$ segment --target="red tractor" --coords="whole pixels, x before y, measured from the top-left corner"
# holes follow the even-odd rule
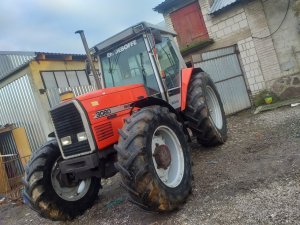
[[[93,204],[101,187],[100,180],[108,178],[120,172],[122,179],[121,184],[128,192],[130,201],[145,209],[162,212],[171,211],[177,208],[185,202],[191,190],[191,163],[189,145],[192,134],[202,146],[215,146],[226,142],[227,130],[223,106],[216,88],[210,77],[200,69],[187,68],[174,39],[175,34],[162,28],[144,22],[127,29],[100,43],[90,50],[98,59],[101,76],[97,83],[102,83],[103,88],[63,102],[50,110],[54,128],[53,139],[34,152],[26,168],[24,197],[24,201],[42,216],[54,220],[64,220],[71,219],[81,214]]]

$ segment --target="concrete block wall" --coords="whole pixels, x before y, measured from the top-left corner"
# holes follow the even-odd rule
[[[163,17],[164,15],[164,19],[166,24],[168,28],[169,30],[170,28],[170,30],[175,32],[174,26],[173,26],[171,18],[169,14],[164,14]],[[174,39],[176,44],[177,44],[178,48],[179,46],[176,36]]]
[[[296,36],[296,30],[292,32],[292,37],[289,36],[289,30],[293,29],[293,25],[283,23],[284,35],[277,32],[275,35],[270,35],[278,21],[278,11],[283,10],[278,4],[286,4],[286,0],[270,0],[266,1],[256,0],[243,2],[230,7],[218,14],[214,15],[209,15],[210,4],[211,0],[198,0],[208,32],[210,38],[214,38],[215,43],[201,50],[192,57],[194,59],[201,59],[200,54],[204,52],[220,48],[237,44],[240,52],[241,65],[245,75],[247,85],[253,95],[264,89],[272,87],[273,83],[277,80],[286,75],[296,73],[300,67],[299,61],[300,57],[299,53],[300,45],[299,32]],[[170,29],[174,29],[172,22],[168,14],[163,16]],[[288,17],[292,17],[290,11]],[[297,20],[293,20],[293,23],[297,23]]]
[[[214,39],[216,41],[224,39],[227,37],[230,37],[239,33],[240,33],[240,31],[244,29],[248,29],[247,19],[243,8],[241,7],[236,7],[236,9],[225,13],[225,14],[220,17],[217,16],[215,17],[208,15],[209,5],[207,4],[202,4],[201,8],[208,31],[210,37]],[[206,2],[208,1],[206,1],[200,0],[200,4]]]
[[[273,43],[272,36],[270,36],[270,32],[264,11],[263,5],[262,5],[261,1],[252,1],[245,5],[245,10],[248,22],[255,47],[260,64],[261,69],[268,88],[271,86],[273,81],[281,77],[281,73],[277,56]]]
[[[169,14],[164,14],[163,17],[164,15],[164,19],[167,26],[171,31],[175,31],[174,28],[174,26],[173,26],[171,18]]]
[[[215,49],[221,47],[237,44],[240,53],[241,63],[242,68],[244,72],[246,83],[252,94],[255,94],[260,91],[266,88],[265,78],[262,71],[260,61],[259,54],[256,48],[255,41],[252,37],[251,28],[248,21],[247,12],[245,9],[245,4],[240,4],[233,6],[231,10],[227,10],[218,15],[209,15],[209,11],[210,7],[208,0],[199,0],[199,2],[210,37],[215,40],[215,44],[206,50],[210,50]]]
[[[210,36],[215,40],[215,44],[206,50],[210,50],[230,45],[237,44],[241,55],[241,64],[243,68],[248,86],[252,94],[255,94],[263,89],[270,88],[274,82],[284,75],[280,69],[280,65],[272,37],[270,35],[270,31],[268,21],[266,17],[264,6],[260,0],[251,1],[238,4],[235,5],[217,15],[209,15],[210,4],[208,0],[198,0],[201,8],[208,31]],[[268,38],[261,38],[259,37],[267,37]]]
[[[208,49],[209,50],[232,45],[237,43],[237,41],[244,39],[250,36],[250,30],[248,25],[246,16],[245,11],[242,5],[238,5],[234,6],[232,10],[228,10],[219,15],[209,15],[210,6],[208,0],[198,0],[204,19],[210,38],[213,38],[215,40],[215,44]]]
[[[253,39],[251,37],[241,40],[237,43],[240,54],[241,62],[243,66],[245,76],[247,85],[253,95],[254,94],[265,89],[266,85],[265,84],[264,78],[260,67],[260,63],[258,58]]]

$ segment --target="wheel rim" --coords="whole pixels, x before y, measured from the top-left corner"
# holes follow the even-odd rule
[[[81,180],[75,184],[72,185],[68,187],[62,187],[60,179],[60,173],[61,175],[60,169],[58,163],[58,162],[61,158],[57,159],[52,168],[51,173],[51,180],[52,186],[57,195],[58,195],[63,199],[67,201],[76,201],[80,199],[85,196],[88,191],[91,184],[91,178],[88,178],[84,180]]]
[[[181,182],[183,178],[184,170],[184,160],[183,151],[180,143],[176,135],[169,127],[165,126],[159,126],[155,131],[153,135],[152,142],[152,159],[154,164],[155,170],[160,180],[167,186],[171,188],[177,187]]]
[[[209,86],[207,86],[207,97],[206,97],[208,109],[210,113],[210,116],[213,121],[213,122],[218,129],[222,129],[223,124],[223,120],[221,108],[217,97],[213,89]]]

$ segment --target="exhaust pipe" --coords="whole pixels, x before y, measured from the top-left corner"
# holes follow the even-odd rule
[[[79,30],[74,33],[76,34],[80,34],[82,40],[83,46],[84,46],[88,61],[88,62],[90,65],[96,84],[96,88],[99,89],[103,88],[102,87],[101,83],[99,79],[99,75],[98,77],[97,74],[95,66],[92,60],[91,54],[90,54],[88,45],[85,37],[84,32],[83,30]]]

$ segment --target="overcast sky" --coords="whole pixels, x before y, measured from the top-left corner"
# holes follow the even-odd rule
[[[124,29],[141,21],[145,21],[156,24],[164,20],[162,15],[155,12],[152,9],[165,0],[0,0],[0,51],[39,51],[69,53],[85,53],[79,35],[75,35],[74,32],[80,29],[84,30],[89,46],[90,47]]]

